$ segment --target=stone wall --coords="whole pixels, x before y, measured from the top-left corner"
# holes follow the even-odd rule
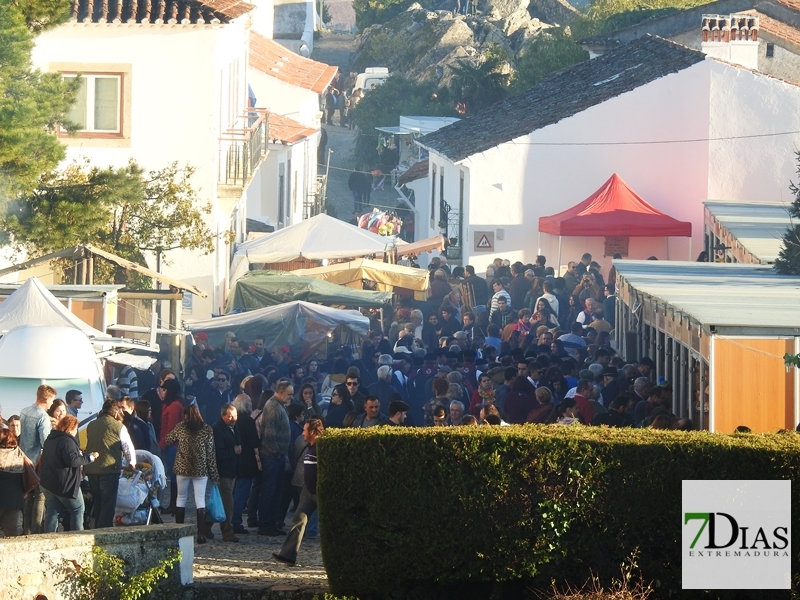
[[[99,546],[108,552],[123,559],[129,574],[138,574],[154,566],[167,557],[171,549],[179,549],[182,553],[181,564],[171,572],[171,581],[179,586],[192,583],[195,526],[170,524],[133,527],[121,527],[80,532],[25,536],[0,539],[0,600],[35,600],[69,600],[74,598],[76,568],[90,565],[92,546]]]

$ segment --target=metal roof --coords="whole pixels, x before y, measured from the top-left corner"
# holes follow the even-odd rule
[[[778,256],[782,245],[782,238],[787,229],[791,226],[791,220],[786,205],[782,203],[745,203],[709,200],[703,203],[711,216],[734,236],[745,249],[763,263],[774,263]]]
[[[770,266],[752,264],[684,262],[680,261],[641,261],[613,260],[619,276],[640,293],[651,297],[673,309],[691,317],[703,326],[714,327],[721,333],[732,333],[734,329],[770,330],[772,334],[793,334],[795,329],[800,329],[800,276],[780,275]]]

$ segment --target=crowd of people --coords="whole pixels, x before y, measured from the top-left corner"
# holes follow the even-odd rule
[[[80,390],[69,390],[61,401],[52,387],[41,385],[33,405],[8,419],[0,434],[0,519],[6,536],[11,535],[112,526],[120,472],[137,468],[136,450],[147,450],[163,460],[171,484],[160,511],[183,523],[190,489],[197,509],[198,543],[214,537],[205,504],[208,484],[217,484],[227,517],[220,525],[221,540],[235,543],[240,535],[289,536],[276,560],[293,563],[306,529],[315,533],[316,439],[326,428],[389,426],[468,426],[536,423],[541,424],[692,429],[692,421],[672,415],[671,385],[653,382],[654,361],[647,357],[628,363],[615,353],[612,342],[615,307],[614,269],[604,278],[599,265],[587,253],[558,277],[540,255],[532,265],[495,260],[480,277],[472,266],[450,268],[443,257],[430,261],[430,297],[424,303],[401,299],[385,331],[377,321],[359,347],[341,346],[325,359],[294,360],[289,347],[271,344],[262,335],[240,340],[232,331],[213,346],[205,333],[198,333],[187,364],[177,372],[158,360],[148,371],[121,368],[109,390],[101,414],[87,425],[85,447],[79,447],[77,413],[83,400]],[[38,465],[40,485],[26,495],[21,482],[24,461]],[[296,508],[290,532],[283,526],[291,504]]]

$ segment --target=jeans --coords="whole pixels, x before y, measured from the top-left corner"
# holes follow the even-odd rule
[[[284,456],[268,456],[264,453],[260,454],[262,469],[262,477],[259,507],[259,516],[258,523],[259,529],[263,530],[275,528],[281,504],[286,460]]]
[[[79,490],[77,498],[70,498],[57,495],[44,489],[44,494],[46,502],[45,524],[44,529],[45,533],[54,533],[57,531],[59,514],[65,510],[69,515],[69,531],[82,531],[85,506],[82,493]]]
[[[247,504],[248,515],[247,522],[248,527],[258,527],[258,510],[260,503],[262,476],[260,471],[257,476],[253,478],[253,480]]]
[[[120,476],[118,472],[109,474],[97,475],[89,474],[88,478],[93,500],[93,506],[94,528],[99,528],[112,527],[114,517],[119,480]]]
[[[232,526],[237,529],[242,527],[243,520],[242,517],[244,509],[247,504],[253,482],[253,478],[237,478],[234,488],[233,495],[233,513],[231,521]]]
[[[292,522],[292,525],[286,540],[281,550],[280,555],[288,560],[295,561],[301,544],[310,515],[316,511],[317,505],[316,494],[309,493],[307,489],[303,488],[300,498],[298,507],[296,508]]]
[[[177,448],[176,444],[171,446],[167,446],[163,453],[163,462],[166,473],[169,478],[171,482],[176,483],[176,477],[173,472],[173,467],[177,452]]]
[[[37,486],[33,491],[26,496],[23,517],[23,535],[42,533],[42,524],[44,519],[45,507],[45,498],[41,486]]]

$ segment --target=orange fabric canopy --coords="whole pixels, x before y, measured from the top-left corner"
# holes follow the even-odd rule
[[[672,236],[691,237],[693,225],[689,222],[681,222],[655,209],[637,194],[615,173],[597,191],[584,201],[566,211],[539,219],[539,231],[558,236],[616,236],[639,237],[665,237]]]

